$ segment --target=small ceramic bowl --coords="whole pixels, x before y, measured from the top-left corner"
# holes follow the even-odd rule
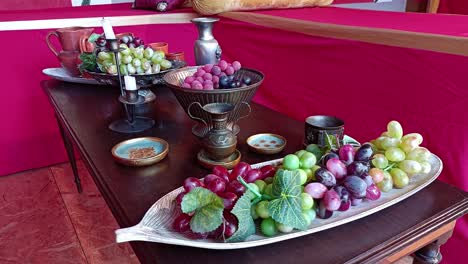
[[[169,151],[169,144],[164,140],[159,138],[153,137],[142,137],[128,140],[121,142],[112,148],[112,155],[116,161],[124,165],[131,166],[146,166],[154,164],[160,161],[166,157]],[[130,153],[135,150],[142,149],[145,148],[153,148],[154,153],[155,154],[145,158],[130,158]]]
[[[276,134],[266,133],[261,133],[263,134],[258,134],[251,136],[247,139],[247,143],[251,151],[261,154],[276,154],[282,151],[285,147],[287,142],[285,138],[281,136]]]

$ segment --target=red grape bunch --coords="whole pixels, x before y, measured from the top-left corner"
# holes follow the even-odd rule
[[[210,238],[217,239],[226,239],[232,236],[238,230],[238,220],[231,212],[237,201],[246,191],[246,187],[236,179],[240,176],[248,183],[252,183],[258,180],[261,180],[274,175],[276,169],[272,166],[268,165],[258,169],[252,169],[250,165],[244,162],[241,162],[229,173],[225,167],[219,166],[214,167],[211,174],[206,175],[202,180],[194,177],[190,177],[185,180],[183,185],[184,191],[177,196],[176,201],[178,207],[180,207],[185,195],[197,187],[201,187],[207,189],[222,199],[224,205],[223,218],[223,222],[216,230],[206,233],[196,233],[191,230],[190,223],[192,215],[182,213],[173,221],[173,228],[178,232],[186,234],[188,237],[196,239]]]

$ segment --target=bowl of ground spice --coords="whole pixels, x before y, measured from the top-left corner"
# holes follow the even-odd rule
[[[160,161],[166,157],[169,151],[169,144],[164,140],[159,138],[153,137],[141,137],[124,141],[119,143],[113,147],[111,152],[113,157],[117,162],[127,166],[148,166],[156,163]]]

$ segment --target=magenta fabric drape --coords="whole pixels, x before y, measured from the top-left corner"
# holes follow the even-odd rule
[[[228,60],[238,60],[248,67],[259,69],[266,74],[265,84],[258,90],[255,101],[300,120],[312,114],[329,114],[338,116],[346,120],[346,133],[361,141],[366,141],[376,137],[384,130],[387,122],[393,119],[400,120],[407,132],[420,132],[424,137],[424,145],[444,160],[445,168],[440,179],[468,191],[468,166],[465,161],[468,156],[468,104],[467,57],[418,50],[377,45],[353,41],[317,37],[259,26],[223,18],[215,28],[215,35],[223,47],[224,55]],[[49,165],[67,160],[51,107],[38,82],[48,78],[41,73],[44,68],[60,66],[43,41],[49,29],[39,30],[9,31],[0,32],[2,39],[14,42],[13,51],[9,47],[2,55],[3,90],[9,100],[0,105],[0,111],[4,113],[0,133],[0,175]],[[328,23],[395,29],[466,37],[468,32],[468,17],[462,16],[393,13],[333,8],[312,8],[295,10],[265,11],[257,13]],[[192,24],[157,25],[116,27],[115,32],[133,32],[148,42],[164,41],[169,43],[171,51],[184,51],[189,63],[193,64],[193,42],[198,34]],[[118,5],[55,9],[34,12],[28,11],[0,12],[0,21],[152,14],[152,11],[130,9],[128,4]],[[445,263],[459,263],[461,250],[467,242],[468,226],[465,219],[458,224],[450,256],[452,260]]]
[[[227,19],[223,19],[214,32],[223,47],[227,59],[241,61],[244,66],[262,70],[266,75],[265,81],[253,100],[301,121],[310,115],[324,114],[337,116],[346,121],[345,132],[362,142],[378,137],[386,128],[387,121],[398,120],[402,123],[405,133],[418,132],[424,136],[423,144],[444,161],[444,170],[439,179],[464,190],[468,190],[468,166],[465,160],[468,155],[468,80],[465,73],[468,66],[468,57],[411,49],[371,44],[354,41],[308,36],[303,34],[269,28]],[[454,237],[444,249],[451,253],[445,258],[444,263],[457,263],[463,257],[461,249],[468,243],[468,224],[466,218],[459,220]],[[404,24],[394,17],[387,21],[388,25],[404,28]],[[445,31],[439,26],[437,31],[450,34],[450,27]],[[429,15],[425,20],[429,25],[433,16]],[[341,11],[336,8],[337,15],[330,19],[335,19]],[[306,19],[311,19],[316,17],[309,15]],[[387,14],[383,13],[381,17],[385,18]],[[468,17],[461,19],[468,21]],[[406,20],[403,14],[402,21]]]
[[[441,0],[440,3],[439,7],[438,12],[443,13],[459,14],[468,15],[468,1],[464,0]]]

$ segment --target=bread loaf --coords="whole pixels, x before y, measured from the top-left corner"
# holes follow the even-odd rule
[[[231,11],[255,10],[266,9],[296,8],[318,6],[323,6],[330,5],[334,0],[192,0],[192,5],[195,11],[203,15],[211,15]]]

